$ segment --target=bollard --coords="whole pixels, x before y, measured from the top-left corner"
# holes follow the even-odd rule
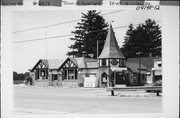
[[[114,96],[114,91],[111,91],[111,95]]]

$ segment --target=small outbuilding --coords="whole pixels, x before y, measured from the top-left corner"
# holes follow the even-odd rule
[[[37,84],[37,82],[44,82],[42,81],[46,82],[50,81],[59,80],[61,79],[61,73],[58,72],[58,69],[59,67],[62,63],[62,61],[57,59],[41,59],[30,69],[29,70],[31,73],[31,75],[33,79],[34,84]]]
[[[63,83],[70,84],[75,83],[73,84],[78,84],[79,86],[83,86],[84,80],[85,77],[89,77],[93,75],[93,77],[97,78],[98,74],[98,66],[97,61],[96,59],[81,57],[68,57],[62,64],[59,68],[58,70],[61,74],[62,75],[62,79]]]

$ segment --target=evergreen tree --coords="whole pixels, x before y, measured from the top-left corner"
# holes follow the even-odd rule
[[[87,12],[87,14],[82,13],[82,17],[81,22],[78,22],[76,28],[75,26],[76,30],[71,32],[76,35],[72,38],[69,38],[74,41],[74,44],[68,47],[73,50],[67,53],[67,55],[71,56],[80,57],[82,56],[89,57],[90,54],[93,55],[93,58],[97,58],[97,40],[99,41],[99,45],[101,45],[98,50],[99,50],[99,55],[102,50],[106,37],[107,33],[107,31],[106,29],[108,25],[105,21],[103,17],[99,15],[100,13],[99,11],[98,14],[95,10],[91,10]]]
[[[143,57],[147,57],[151,52],[152,56],[161,56],[161,32],[160,27],[154,20],[148,19],[143,24],[139,24],[136,28],[134,28],[131,23],[124,39],[123,45],[121,49],[123,53],[126,58],[134,57],[138,57],[137,52],[141,52],[141,56]]]

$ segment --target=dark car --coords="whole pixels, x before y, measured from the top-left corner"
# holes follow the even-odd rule
[[[162,80],[158,80],[153,83],[151,84],[147,84],[144,86],[162,86]],[[157,92],[154,90],[145,90],[148,92]],[[161,90],[160,92],[162,92]]]

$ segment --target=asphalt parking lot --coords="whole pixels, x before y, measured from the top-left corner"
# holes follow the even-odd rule
[[[116,96],[111,96],[109,91],[108,93],[105,88],[58,88],[38,87],[16,86],[14,86],[14,113],[17,114],[110,114],[133,113],[161,113],[162,111],[162,97],[158,97],[154,95],[144,96],[144,92],[134,93],[130,93],[124,92],[123,95],[117,95],[120,93],[116,93]]]

